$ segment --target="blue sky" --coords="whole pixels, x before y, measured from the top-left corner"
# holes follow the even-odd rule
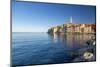
[[[70,19],[71,16],[73,19],[73,23],[95,23],[95,11],[96,13],[95,8],[96,10],[95,6],[88,6],[72,5],[53,4],[42,3],[30,2],[14,2],[13,0],[12,7],[12,31],[15,32],[46,32],[48,29],[49,28],[53,26],[61,25],[62,24],[69,23]]]

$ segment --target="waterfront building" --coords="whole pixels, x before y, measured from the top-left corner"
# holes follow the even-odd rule
[[[96,33],[96,24],[78,24],[72,23],[72,16],[70,19],[70,23],[61,25],[54,27],[52,27],[52,28],[48,30],[48,32],[57,33]]]

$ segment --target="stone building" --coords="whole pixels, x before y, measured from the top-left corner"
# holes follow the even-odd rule
[[[52,27],[52,28],[48,30],[48,32],[57,33],[96,33],[96,24],[78,24],[72,23],[72,17],[70,20],[70,23],[61,25],[60,26]]]

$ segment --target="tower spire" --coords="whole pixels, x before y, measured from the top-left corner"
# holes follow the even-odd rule
[[[72,21],[72,17],[70,17],[70,23],[74,22]]]

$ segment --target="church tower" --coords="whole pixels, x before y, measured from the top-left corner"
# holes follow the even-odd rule
[[[70,22],[72,25],[73,20],[72,22],[72,17],[70,17]]]

